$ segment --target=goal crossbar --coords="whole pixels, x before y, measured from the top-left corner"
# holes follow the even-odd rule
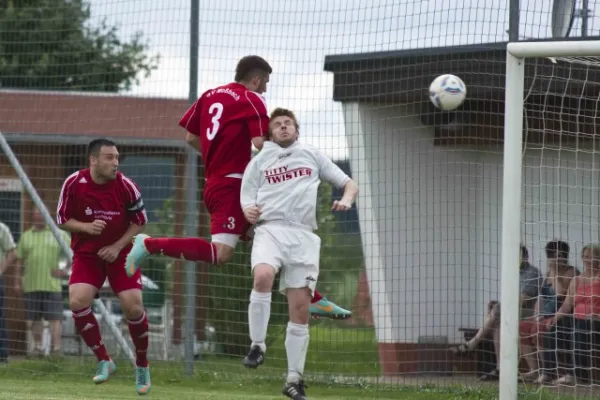
[[[507,50],[510,55],[521,58],[564,57],[591,56],[600,56],[600,41],[557,41],[535,42],[512,42],[507,44]]]
[[[519,332],[519,305],[520,291],[519,272],[514,263],[520,262],[519,258],[521,239],[521,199],[523,147],[525,58],[586,57],[600,56],[600,40],[589,41],[510,42],[507,46],[505,100],[502,211],[501,252],[501,300],[502,306],[500,335],[501,339],[499,367],[500,367],[500,400],[516,400],[518,396]]]

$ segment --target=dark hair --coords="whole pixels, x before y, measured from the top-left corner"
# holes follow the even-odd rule
[[[529,255],[528,252],[527,248],[523,245],[521,245],[520,248],[521,254],[521,258],[528,258]]]
[[[569,244],[563,241],[559,240],[555,240],[548,242],[545,248],[547,258],[552,258],[556,257],[565,259],[569,259],[570,248]]]
[[[267,75],[272,73],[272,68],[267,61],[260,57],[255,55],[250,55],[244,57],[240,59],[236,67],[235,80],[237,82],[245,81],[250,79],[257,75]]]
[[[99,153],[102,147],[106,146],[109,147],[113,147],[117,145],[112,141],[107,139],[101,138],[100,139],[96,139],[91,141],[88,145],[87,149],[87,153],[88,157],[92,155],[93,155],[97,156]]]

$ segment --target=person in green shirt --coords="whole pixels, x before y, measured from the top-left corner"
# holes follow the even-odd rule
[[[66,271],[59,268],[60,260],[66,258],[58,242],[46,224],[40,211],[35,209],[32,216],[33,226],[22,234],[17,247],[16,279],[15,290],[23,295],[27,316],[27,328],[32,332],[34,340],[36,353],[43,354],[42,337],[42,318],[49,322],[50,326],[52,345],[52,353],[59,353],[61,346],[61,323],[63,316],[63,304],[61,279],[67,276]],[[66,243],[70,243],[70,238],[67,232],[61,232]]]
[[[13,236],[8,226],[0,222],[0,363],[6,363],[8,358],[8,337],[5,325],[4,315],[3,311],[4,307],[3,303],[4,295],[4,284],[2,276],[6,270],[15,260],[15,244]]]

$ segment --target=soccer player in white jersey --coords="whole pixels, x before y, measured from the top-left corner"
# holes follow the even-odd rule
[[[333,202],[332,211],[350,210],[358,192],[357,184],[351,179],[321,151],[298,141],[299,132],[296,117],[292,111],[278,108],[270,116],[269,132],[270,140],[265,142],[262,151],[250,162],[243,175],[241,194],[241,205],[245,216],[249,223],[256,224],[251,260],[254,280],[248,313],[251,348],[243,364],[254,369],[264,362],[266,333],[270,314],[272,288],[276,274],[281,270],[280,291],[286,295],[289,308],[289,322],[287,328],[285,344],[288,361],[288,375],[283,394],[295,400],[306,399],[303,375],[309,339],[309,310],[319,273],[320,239],[313,231],[317,229],[316,219],[317,193],[321,178],[340,188],[344,187],[344,194],[341,200]]]

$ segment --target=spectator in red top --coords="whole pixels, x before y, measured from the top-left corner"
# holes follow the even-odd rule
[[[556,324],[573,312],[574,320],[574,329],[573,336],[575,376],[577,384],[588,383],[591,377],[592,355],[600,350],[600,244],[587,244],[582,251],[582,257],[584,265],[584,272],[572,280],[565,300],[553,319],[552,324]],[[567,374],[559,379],[556,383],[570,383],[574,380],[572,375]]]

